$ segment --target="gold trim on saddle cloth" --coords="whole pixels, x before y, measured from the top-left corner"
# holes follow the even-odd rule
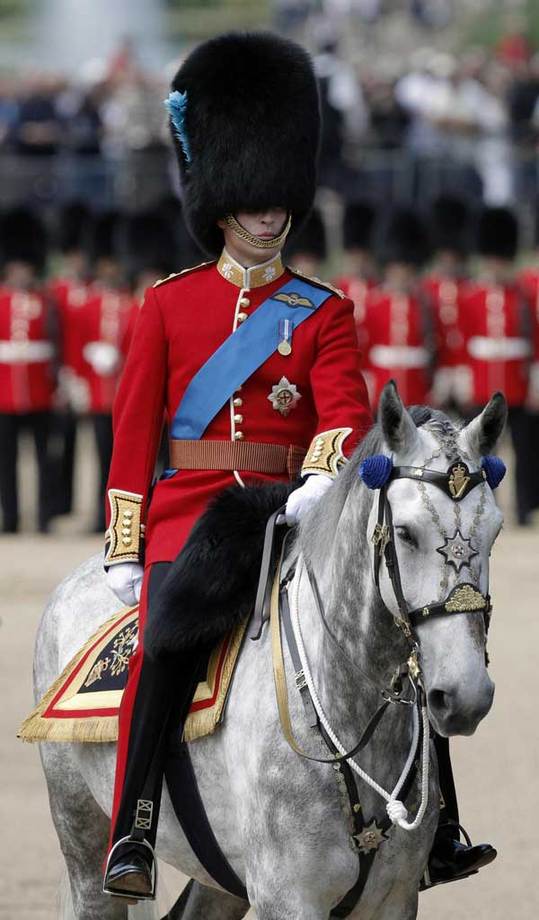
[[[129,661],[137,645],[138,633],[138,607],[121,609],[99,628],[72,659],[22,725],[18,735],[23,741],[74,742],[114,742],[118,736],[118,712],[127,678]],[[242,642],[246,624],[241,624],[219,643],[210,656],[206,680],[198,685],[184,731],[185,740],[190,741],[213,732],[221,720],[232,676]]]

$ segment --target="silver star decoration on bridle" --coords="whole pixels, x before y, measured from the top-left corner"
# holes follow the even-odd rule
[[[366,826],[361,833],[353,835],[357,846],[360,851],[366,854],[373,850],[377,850],[381,843],[388,838],[382,829],[378,827],[374,819],[370,825]]]
[[[469,567],[473,558],[478,555],[478,552],[472,544],[470,539],[463,537],[458,529],[452,537],[447,537],[443,546],[436,549],[444,557],[446,564],[454,567],[458,574],[463,567]]]

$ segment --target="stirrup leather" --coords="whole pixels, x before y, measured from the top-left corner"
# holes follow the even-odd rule
[[[134,900],[155,900],[157,877],[156,859],[153,848],[145,839],[136,839],[128,835],[117,841],[110,850],[107,860],[104,875],[102,893],[115,897],[130,898]],[[147,894],[139,894],[127,891],[123,893],[107,887],[107,878],[112,859],[118,847],[127,843],[145,846],[149,851],[151,859],[151,891]]]

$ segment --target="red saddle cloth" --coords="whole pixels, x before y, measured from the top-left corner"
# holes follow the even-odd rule
[[[99,628],[72,659],[32,712],[23,723],[18,736],[24,741],[73,742],[116,742],[118,735],[118,714],[122,696],[127,680],[129,660],[136,647],[138,639],[138,606],[120,610]],[[222,639],[211,654],[208,662],[206,679],[198,684],[184,729],[184,740],[191,741],[212,733],[221,721],[229,687],[245,631],[245,624],[241,624]]]

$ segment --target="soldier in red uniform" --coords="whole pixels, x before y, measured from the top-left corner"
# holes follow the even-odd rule
[[[533,355],[529,375],[529,386],[526,406],[527,412],[529,435],[529,447],[532,458],[538,456],[539,452],[539,267],[528,267],[517,277],[517,282],[531,306],[533,331]],[[531,479],[529,493],[530,511],[539,508],[539,478],[535,474]]]
[[[396,381],[403,402],[408,405],[427,403],[430,388],[434,351],[434,334],[431,312],[419,287],[418,270],[427,259],[427,239],[425,227],[418,217],[410,211],[401,210],[394,213],[385,229],[381,243],[381,260],[384,266],[382,283],[366,295],[364,319],[358,325],[358,340],[364,356],[364,372],[373,406],[377,407],[382,388],[391,377]]]
[[[105,527],[104,499],[112,451],[112,407],[119,379],[128,347],[134,314],[138,308],[126,284],[122,260],[125,255],[124,227],[118,214],[110,212],[96,217],[90,245],[93,279],[91,290],[85,303],[80,310],[78,323],[79,347],[82,358],[82,373],[88,389],[88,409],[94,430],[99,466],[97,501],[98,512],[94,529],[101,533]]]
[[[82,373],[81,340],[79,330],[80,311],[88,299],[90,288],[90,283],[87,247],[91,216],[88,208],[82,203],[73,202],[63,208],[59,216],[58,237],[58,247],[62,255],[61,272],[48,283],[48,290],[57,307],[62,351],[58,382],[59,403],[54,421],[55,454],[59,457],[57,477],[58,493],[55,499],[54,514],[63,515],[71,512],[73,501],[73,484],[78,415],[88,409],[88,389]]]
[[[6,213],[1,228],[3,261],[0,294],[0,495],[3,515],[2,530],[6,533],[16,533],[19,523],[17,464],[19,434],[24,427],[31,430],[35,444],[38,472],[38,526],[40,533],[48,530],[51,510],[49,502],[50,486],[48,458],[48,446],[55,381],[58,337],[55,312],[52,304],[44,295],[40,280],[45,267],[47,244],[45,228],[36,215],[22,208]]]
[[[455,196],[443,195],[434,201],[431,217],[431,232],[434,251],[434,262],[432,270],[423,278],[422,287],[433,307],[436,339],[436,362],[432,390],[432,400],[437,406],[461,409],[466,393],[462,384],[467,378],[466,358],[462,328],[462,298],[468,283],[467,256],[471,248],[470,229],[470,215],[464,202]]]
[[[295,478],[300,470],[306,481],[289,498],[286,517],[293,523],[321,494],[372,422],[361,372],[350,301],[323,284],[303,279],[284,266],[280,252],[290,229],[302,224],[314,199],[319,123],[317,88],[309,58],[300,47],[271,35],[225,35],[195,49],[175,77],[168,105],[183,180],[185,213],[195,238],[214,260],[166,279],[149,290],[137,322],[114,408],[114,449],[108,486],[110,518],[106,559],[108,583],[125,603],[135,603],[141,590],[141,631],[162,579],[209,501],[229,485]],[[105,878],[105,890],[118,896],[153,897],[152,854],[159,808],[161,769],[151,794],[153,814],[142,833],[136,805],[151,767],[163,759],[162,714],[188,703],[200,653],[196,647],[172,666],[151,660],[139,645],[122,703],[113,816],[112,847]],[[171,467],[156,485],[150,501],[150,486],[165,412],[169,426]]]
[[[354,303],[354,318],[359,332],[362,328],[365,316],[365,306],[367,295],[375,286],[377,282],[376,275],[377,269],[373,251],[373,242],[376,214],[374,208],[367,202],[358,201],[347,203],[344,214],[343,225],[344,271],[334,282]]]
[[[477,281],[470,285],[463,301],[463,329],[469,369],[468,415],[473,417],[496,390],[503,391],[509,407],[509,423],[515,455],[516,512],[519,525],[527,524],[533,505],[533,485],[536,475],[535,458],[530,441],[530,421],[526,406],[529,391],[530,367],[533,356],[533,316],[530,302],[514,278],[514,264],[518,243],[518,225],[515,215],[506,208],[486,208],[481,216],[478,229],[478,251],[482,258],[481,272]]]

